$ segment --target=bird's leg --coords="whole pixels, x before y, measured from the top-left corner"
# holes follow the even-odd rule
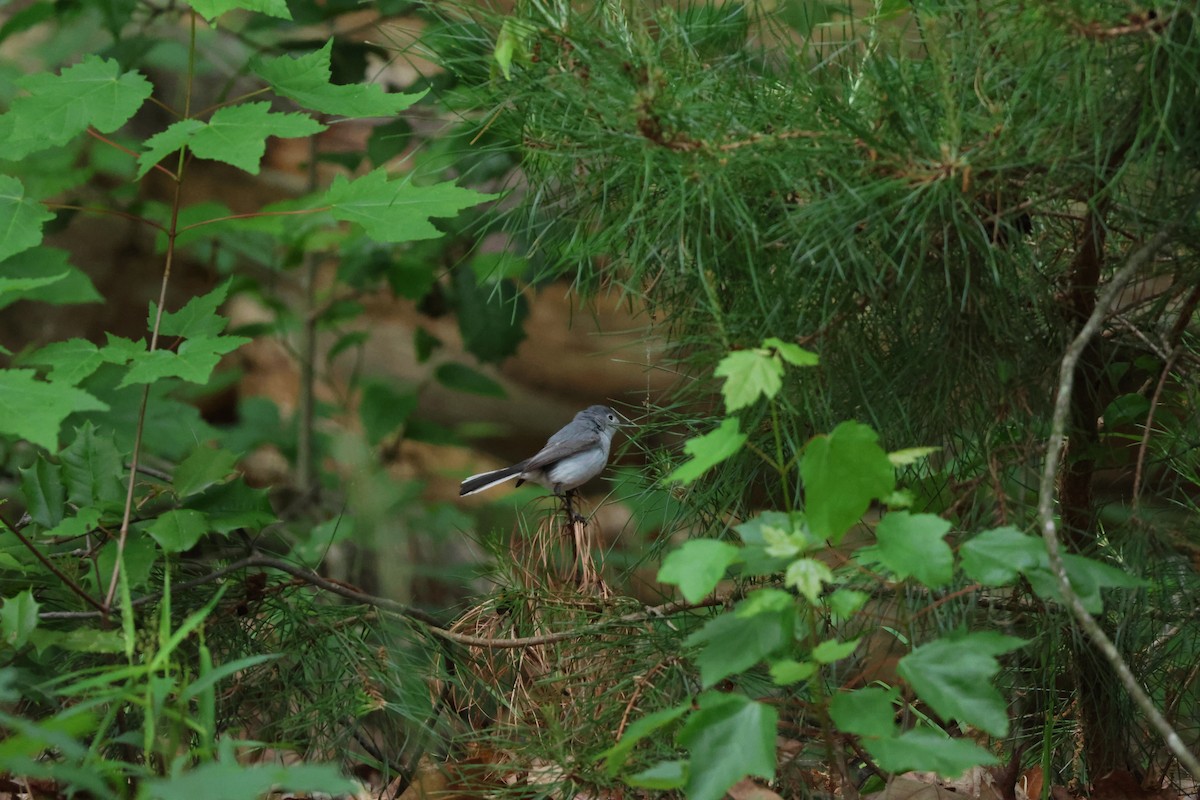
[[[575,511],[572,502],[576,491],[572,490],[568,490],[562,495],[564,500],[565,508],[569,523],[581,523],[585,521],[584,517]]]

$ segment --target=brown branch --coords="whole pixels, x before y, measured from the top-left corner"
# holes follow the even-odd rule
[[[596,634],[613,625],[633,624],[689,611],[723,605],[725,598],[711,597],[696,603],[677,601],[594,623],[573,630],[537,636],[497,639],[458,633],[443,628],[440,620],[428,613],[396,601],[368,594],[344,583],[323,577],[309,569],[272,556],[253,554],[203,576],[173,585],[173,591],[186,590],[217,581],[234,572],[257,567],[279,570],[307,584],[349,600],[372,606],[382,611],[417,623],[433,636],[462,645],[498,649],[511,649],[550,644]],[[102,609],[95,612],[40,612],[39,619],[88,619],[105,616],[107,612]],[[133,599],[131,606],[138,606],[161,599],[161,592]]]
[[[36,547],[6,518],[0,515],[0,520],[7,529],[20,540],[25,547],[48,569],[79,597],[94,608],[101,614],[106,613],[105,606],[88,594],[80,585],[59,569]]]
[[[1194,778],[1200,779],[1200,760],[1186,748],[1178,734],[1154,704],[1112,642],[1075,593],[1065,569],[1054,516],[1055,482],[1062,454],[1077,364],[1100,328],[1105,315],[1126,283],[1171,239],[1174,224],[1162,229],[1129,256],[1104,290],[1083,327],[1069,345],[1062,360],[1049,440],[1039,488],[1038,515],[1050,564],[1065,603],[1086,635],[1109,663],[1136,704],[1173,753]]]
[[[140,158],[140,154],[104,136],[94,128],[88,127],[86,132],[94,138],[119,150],[137,159]],[[159,163],[155,163],[152,168],[160,170],[173,180],[176,176]]]

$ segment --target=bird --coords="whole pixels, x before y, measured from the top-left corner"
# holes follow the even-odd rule
[[[607,464],[613,437],[621,423],[621,418],[616,411],[606,405],[593,405],[576,414],[572,421],[550,437],[543,448],[533,456],[510,466],[468,477],[460,484],[460,497],[476,494],[515,478],[517,487],[526,482],[538,483],[564,499],[568,514],[573,519],[580,519],[571,511],[571,496],[576,489],[602,472]]]

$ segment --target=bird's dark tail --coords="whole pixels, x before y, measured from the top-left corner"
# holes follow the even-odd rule
[[[460,496],[466,496],[481,492],[518,476],[524,469],[526,461],[512,466],[472,476],[464,480],[460,486]]]

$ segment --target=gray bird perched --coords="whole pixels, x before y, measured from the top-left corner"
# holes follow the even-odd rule
[[[516,477],[518,486],[527,481],[538,484],[565,498],[569,515],[571,511],[570,499],[574,490],[599,474],[607,465],[612,439],[621,422],[618,413],[605,405],[594,405],[576,414],[572,421],[550,437],[544,447],[534,456],[511,466],[471,476],[460,484],[460,496],[467,496],[489,489]]]

